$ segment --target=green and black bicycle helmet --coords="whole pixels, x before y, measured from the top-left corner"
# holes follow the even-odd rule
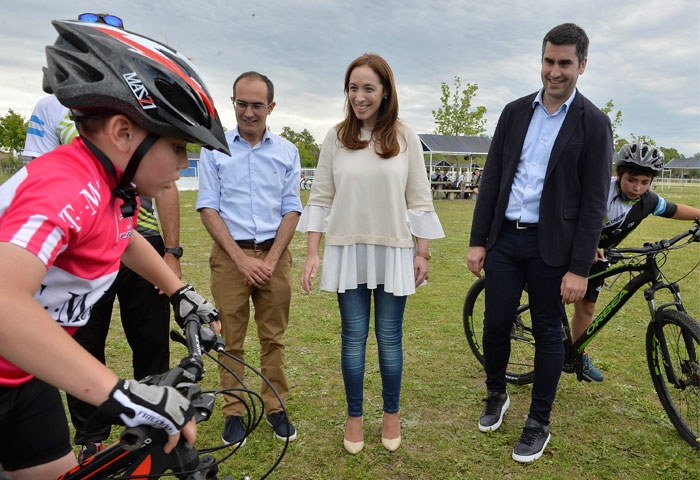
[[[664,164],[664,155],[662,151],[655,146],[641,142],[624,145],[617,154],[617,158],[616,165],[651,170],[654,174],[658,174],[663,170]]]
[[[143,36],[102,23],[65,20],[52,22],[59,35],[54,45],[46,47],[47,66],[44,70],[44,90],[55,95],[61,103],[79,115],[95,111],[112,111],[124,114],[155,136],[171,136],[183,138],[190,142],[201,144],[206,148],[229,153],[220,118],[204,81],[190,61],[183,55],[170,47]]]

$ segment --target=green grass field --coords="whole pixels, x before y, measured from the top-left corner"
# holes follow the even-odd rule
[[[409,299],[406,311],[404,345],[405,364],[401,409],[403,445],[392,455],[381,446],[381,389],[374,338],[369,340],[366,383],[365,448],[357,457],[346,454],[342,445],[345,411],[343,386],[340,371],[339,318],[334,294],[316,290],[306,295],[298,284],[305,255],[305,235],[297,233],[290,247],[295,261],[291,322],[286,338],[287,371],[291,388],[287,409],[300,434],[270,478],[315,479],[547,479],[596,478],[607,479],[700,478],[700,455],[679,437],[658,402],[647,369],[644,347],[648,310],[639,294],[588,347],[590,354],[607,378],[600,384],[579,383],[573,375],[563,375],[552,415],[552,439],[542,458],[528,466],[510,460],[511,449],[520,434],[529,405],[530,386],[509,387],[512,404],[499,431],[489,434],[480,433],[476,426],[485,395],[482,370],[470,352],[463,333],[461,316],[463,299],[474,277],[467,270],[465,258],[474,204],[473,200],[437,201],[436,208],[447,237],[431,243],[430,282]],[[208,256],[211,242],[195,211],[196,192],[181,192],[183,267],[184,279],[209,298]],[[222,473],[256,479],[267,473],[284,446],[272,437],[270,428],[263,423],[250,437],[246,445],[222,466]],[[689,223],[649,217],[626,242],[626,246],[668,238],[688,227]],[[116,310],[109,341],[108,364],[123,377],[131,377],[130,350],[124,339]],[[700,262],[699,246],[695,245],[670,255],[663,270],[672,281],[683,277]],[[700,271],[696,270],[680,281],[686,306],[692,315],[700,319]],[[220,444],[223,420],[218,409],[210,421],[200,424],[197,445],[201,448]],[[667,199],[700,207],[700,185],[661,191]],[[247,340],[248,361],[258,366],[258,346],[252,321]],[[204,382],[206,388],[218,387],[217,369],[211,364]],[[182,346],[172,345],[173,365],[185,352]],[[252,388],[260,383],[250,376]]]

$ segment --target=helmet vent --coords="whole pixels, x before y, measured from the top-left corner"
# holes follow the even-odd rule
[[[161,108],[165,107],[170,114],[187,122],[192,125],[204,125],[208,127],[208,122],[201,114],[204,110],[203,106],[195,105],[195,99],[189,92],[183,91],[181,87],[168,82],[163,79],[159,78],[155,80],[155,84],[161,95],[161,98],[165,99],[170,105],[160,105]]]

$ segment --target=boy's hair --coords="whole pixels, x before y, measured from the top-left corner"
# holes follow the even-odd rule
[[[622,177],[626,173],[636,176],[650,176],[653,180],[657,174],[654,170],[633,165],[627,164],[619,164],[615,166],[618,177]]]
[[[106,123],[109,118],[120,113],[113,110],[104,109],[102,110],[95,110],[88,113],[73,111],[69,111],[69,116],[74,122],[78,131],[81,136],[91,136],[99,132]]]

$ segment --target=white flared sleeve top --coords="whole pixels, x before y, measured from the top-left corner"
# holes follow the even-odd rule
[[[325,245],[320,283],[321,290],[341,292],[366,284],[371,290],[382,284],[385,291],[401,297],[415,292],[413,265],[415,254],[415,237],[429,239],[444,238],[444,232],[433,207],[431,190],[425,169],[420,141],[414,131],[403,122],[399,122],[399,141],[401,148],[397,156],[384,160],[376,154],[372,141],[366,150],[346,150],[338,140],[335,127],[328,132],[323,143],[310,196],[297,227],[300,232],[325,232]],[[370,138],[370,132],[362,130],[362,138]]]

